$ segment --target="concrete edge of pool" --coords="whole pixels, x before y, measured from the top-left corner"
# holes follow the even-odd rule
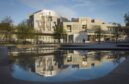
[[[69,82],[59,83],[62,84],[129,84],[129,78],[128,80],[129,76],[129,71],[128,73],[129,69],[129,58],[128,58],[116,68],[109,74],[107,76],[100,78],[92,80],[83,81],[73,82]],[[9,65],[7,65],[7,63],[5,61],[4,59],[2,63],[4,63],[0,65],[0,84],[47,84],[49,83],[39,82],[32,82],[20,80],[16,79],[12,77],[10,72]],[[1,52],[1,55],[6,55],[5,52]],[[56,82],[55,84],[57,84]]]

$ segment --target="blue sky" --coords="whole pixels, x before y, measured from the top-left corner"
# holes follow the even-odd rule
[[[47,9],[54,10],[61,15],[69,18],[74,17],[89,17],[93,18],[100,19],[107,22],[114,22],[124,24],[124,20],[123,17],[125,13],[129,12],[129,0],[0,0],[0,20],[7,16],[11,16],[15,24],[16,24],[27,18],[30,14],[36,11],[43,9]]]

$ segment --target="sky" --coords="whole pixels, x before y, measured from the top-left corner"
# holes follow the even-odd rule
[[[24,20],[28,18],[30,14],[39,10],[46,9],[53,10],[57,12],[59,14],[65,17],[71,18],[74,17],[90,17],[94,19],[98,19],[102,20],[106,22],[112,22],[119,23],[123,25],[124,23],[124,14],[129,12],[129,0],[0,0],[0,20],[4,19],[5,17],[10,16],[13,20],[14,24],[17,24]]]

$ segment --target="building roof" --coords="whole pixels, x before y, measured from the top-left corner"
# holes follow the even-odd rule
[[[30,16],[33,15],[40,13],[44,14],[42,15],[53,16],[59,16],[55,11],[51,10],[43,9],[44,10],[40,10],[35,12],[30,15]]]

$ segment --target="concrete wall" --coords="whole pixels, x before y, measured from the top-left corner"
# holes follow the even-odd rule
[[[0,47],[0,66],[7,65],[8,63],[8,52],[7,48],[3,47]]]
[[[54,22],[57,22],[57,18],[60,18],[58,16],[54,11],[50,10],[44,10],[37,12],[30,16],[30,20],[32,20],[34,20],[30,22],[32,22],[32,27],[33,25],[34,29],[42,33],[53,33],[54,32],[54,28],[53,27],[55,26]],[[32,18],[31,16],[33,16],[33,19]]]
[[[85,43],[87,40],[87,34],[85,32],[81,32],[77,34],[72,35],[74,36],[73,39],[75,43]]]

